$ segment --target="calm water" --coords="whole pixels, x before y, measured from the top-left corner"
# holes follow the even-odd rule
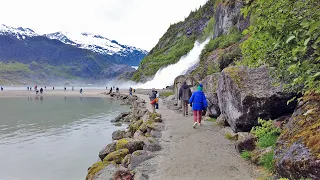
[[[122,129],[126,127],[116,127],[109,121],[121,112],[130,110],[128,106],[120,106],[120,102],[108,99],[88,97],[77,98],[73,97],[38,97],[0,98],[0,180],[81,180],[85,178],[87,169],[90,165],[98,160],[98,153],[107,143],[111,142],[111,133],[117,129]]]

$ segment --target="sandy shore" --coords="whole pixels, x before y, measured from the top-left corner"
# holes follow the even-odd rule
[[[0,97],[25,97],[44,96],[55,96],[74,97],[107,97],[101,93],[108,92],[105,90],[84,90],[82,94],[77,90],[78,91],[74,91],[68,90],[70,91],[58,90],[45,90],[42,94],[38,93],[37,95],[35,91],[19,90],[14,90],[10,91],[0,91]]]

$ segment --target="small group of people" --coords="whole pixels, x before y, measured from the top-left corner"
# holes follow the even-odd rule
[[[152,109],[152,113],[155,113],[155,109],[159,109],[159,102],[158,104],[159,99],[159,95],[158,91],[157,91],[153,89],[151,95],[149,96],[150,102]]]
[[[186,82],[183,82],[183,85],[180,87],[179,92],[179,99],[181,102],[183,110],[183,115],[186,116],[188,115],[188,105],[189,103],[192,108],[194,117],[194,121],[193,128],[195,128],[198,124],[199,126],[201,125],[202,115],[204,115],[206,114],[206,110],[208,106],[207,102],[206,97],[203,91],[203,85],[201,84],[200,83],[197,87],[197,91],[196,91],[193,93],[192,94],[189,84],[188,86]]]

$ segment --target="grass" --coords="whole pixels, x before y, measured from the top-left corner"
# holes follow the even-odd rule
[[[207,121],[214,122],[216,122],[216,118],[211,118],[207,119]]]
[[[225,135],[225,139],[226,138],[230,140],[236,140],[236,137],[233,137],[230,133],[226,133]]]
[[[250,160],[251,158],[251,153],[252,152],[248,151],[244,150],[246,151],[241,152],[240,156],[244,159],[246,160]]]
[[[275,147],[278,136],[276,135],[265,135],[267,136],[263,136],[259,138],[258,142],[258,146],[262,148],[266,148],[271,146],[274,147]]]
[[[269,152],[260,157],[259,161],[259,165],[260,164],[266,169],[270,172],[273,172],[274,170],[274,151],[270,151],[272,152]]]
[[[174,93],[173,91],[166,91],[164,92],[160,92],[160,96],[165,97],[167,97],[175,94]]]

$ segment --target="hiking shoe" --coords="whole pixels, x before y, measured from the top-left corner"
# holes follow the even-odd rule
[[[193,128],[195,128],[197,124],[197,122],[195,122],[193,126]]]
[[[186,116],[188,116],[188,112],[187,111]]]

